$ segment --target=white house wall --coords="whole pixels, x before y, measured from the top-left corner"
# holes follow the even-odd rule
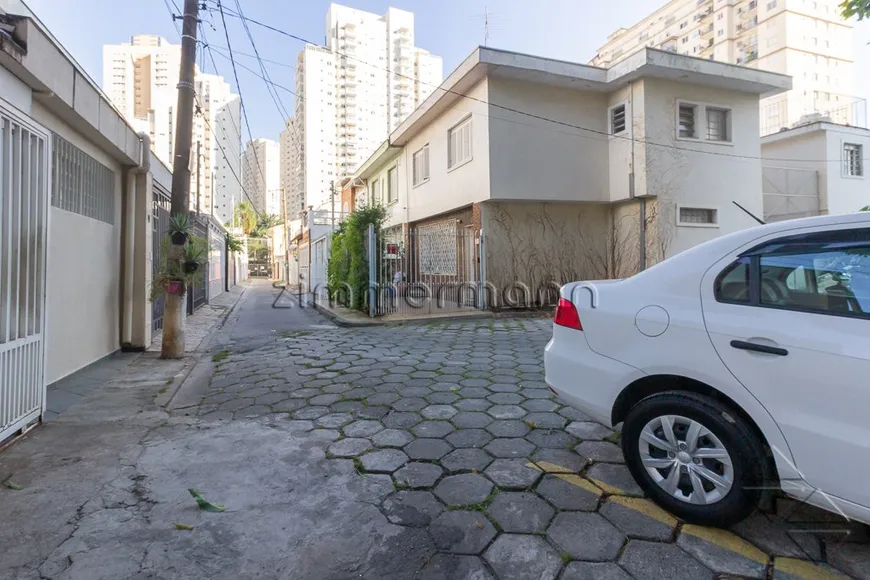
[[[3,67],[0,67],[0,86],[3,89],[0,95],[5,101],[18,109],[25,114],[30,114],[32,103],[32,94],[31,89]]]
[[[46,380],[49,384],[117,350],[120,346],[119,329],[121,252],[122,166],[38,103],[34,101],[31,113],[34,119],[115,172],[115,213],[113,225],[51,206],[49,212],[49,224],[47,274]]]
[[[636,194],[659,197],[660,220],[663,228],[672,228],[672,232],[665,230],[663,234],[668,240],[668,256],[713,238],[756,225],[755,221],[732,203],[737,202],[758,217],[762,215],[761,175],[758,96],[754,95],[658,79],[645,79],[635,84],[643,86],[645,114],[645,142],[635,142],[635,150],[645,157],[645,165],[637,164],[636,173],[646,172],[636,182]],[[702,105],[713,105],[731,109],[731,143],[677,139],[677,105],[678,101],[688,101]],[[717,209],[718,220],[717,226],[677,226],[677,206]],[[704,134],[703,115],[699,115],[696,124],[699,133]]]
[[[429,148],[430,180],[410,189],[407,217],[407,221],[416,221],[485,200],[490,196],[490,144],[488,99],[489,93],[486,79],[466,93],[470,98],[461,98],[443,112],[437,119],[409,141],[404,148],[402,155],[405,167],[411,167],[412,155],[428,143]],[[472,160],[448,170],[448,131],[470,115],[472,116]],[[411,185],[409,180],[404,187]]]
[[[607,94],[585,92],[495,76],[489,76],[489,103],[489,116],[489,143],[491,186],[491,198],[495,200],[606,201],[608,197],[608,173],[602,169],[608,166],[608,138],[600,133],[607,132]],[[599,133],[590,132],[512,112],[500,107],[522,111],[578,127],[591,128]]]
[[[870,164],[867,160],[870,156],[870,131],[824,123],[815,130],[809,130],[801,134],[801,128],[790,131],[794,136],[783,138],[772,138],[763,145],[765,166],[813,169],[819,171],[820,210],[822,214],[833,214],[852,213],[870,204],[870,179],[867,175]],[[864,177],[844,176],[842,159],[844,142],[863,145]]]

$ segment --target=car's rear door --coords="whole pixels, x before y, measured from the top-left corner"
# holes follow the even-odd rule
[[[870,317],[870,228],[853,227],[793,229],[786,235],[772,235],[750,248],[743,248],[715,264],[703,278],[701,290],[705,323],[712,343],[727,368],[766,407],[783,432],[798,468],[808,483],[826,493],[870,507]]]

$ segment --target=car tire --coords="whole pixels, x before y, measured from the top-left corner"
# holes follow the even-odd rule
[[[770,460],[762,441],[749,425],[729,407],[710,397],[682,391],[673,391],[653,395],[643,399],[630,410],[624,422],[621,440],[626,463],[635,479],[652,500],[681,519],[694,524],[727,527],[748,517],[758,507],[771,480]],[[711,440],[716,440],[711,446],[718,455],[722,449],[727,450],[729,469],[724,459],[686,459],[689,464],[677,463],[674,467],[657,469],[655,461],[668,462],[671,451],[663,452],[641,440],[642,431],[650,425],[661,425],[662,417],[672,423],[677,442],[685,448],[686,444],[681,442],[678,427],[682,428],[695,422],[701,425],[706,433],[699,443],[699,448]],[[705,486],[711,488],[710,494],[722,494],[708,503],[700,504],[681,498],[686,492],[695,497],[691,490],[695,483],[688,472],[696,468],[727,471],[719,481],[730,481],[730,489],[724,492],[710,481],[693,474]],[[680,488],[673,494],[665,490],[672,469],[679,469]],[[660,459],[650,456],[653,451],[666,454]],[[681,454],[677,451],[676,460],[680,460]],[[654,471],[643,463],[645,459]]]

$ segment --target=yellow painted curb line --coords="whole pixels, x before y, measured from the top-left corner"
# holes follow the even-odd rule
[[[616,487],[603,482],[599,480],[593,478],[589,478],[594,484],[605,492],[610,495],[625,495],[626,492]]]
[[[527,462],[526,467],[539,471],[551,474],[575,486],[585,490],[599,497],[607,490],[601,491],[605,486],[600,484],[598,485],[587,479],[575,474],[569,469],[554,463],[543,461],[537,462]],[[607,493],[617,493],[608,491]]]
[[[555,474],[553,475],[573,485],[591,493],[599,497],[603,495],[603,491],[600,489],[590,481],[575,474]]]
[[[790,558],[775,558],[774,563],[774,570],[780,572],[793,576],[802,580],[816,580],[843,579],[848,578],[830,569],[819,566],[807,561]]]
[[[687,524],[682,527],[682,533],[691,535],[742,556],[763,565],[767,565],[769,560],[769,556],[761,550],[732,533],[721,529]]]
[[[608,502],[612,502],[640,513],[648,517],[673,528],[678,524],[678,519],[649,500],[645,499],[615,495],[608,498]]]
[[[554,474],[561,473],[574,473],[574,471],[566,467],[546,461],[538,461],[527,464],[528,467],[536,468],[541,471]]]

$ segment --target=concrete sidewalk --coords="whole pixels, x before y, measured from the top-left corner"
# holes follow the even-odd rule
[[[52,422],[30,432],[0,456],[0,477],[22,486],[19,491],[0,486],[0,580],[56,578],[89,580],[137,578],[292,578],[297,579],[408,578],[408,570],[418,570],[435,551],[426,531],[409,529],[389,523],[376,507],[395,489],[389,475],[359,475],[352,460],[326,460],[326,447],[340,435],[334,429],[316,429],[312,421],[295,421],[274,414],[229,422],[171,415],[153,401],[184,374],[192,359],[163,361],[151,352],[140,355],[112,378],[88,392],[81,403],[70,407]],[[227,506],[223,514],[200,511],[187,489],[199,489],[209,500]],[[271,289],[263,289],[265,299],[248,302],[262,305],[272,317]],[[294,310],[308,325],[313,311]]]
[[[56,420],[59,414],[86,400],[89,394],[124,372],[132,362],[137,360],[143,353],[118,351],[48,386],[47,392],[46,411],[44,418],[46,422]],[[242,297],[247,286],[239,285],[213,299],[187,318],[185,340],[187,353],[195,353],[208,346],[208,337],[218,328]],[[148,350],[149,353],[159,353],[161,348],[162,332],[158,331],[153,337],[152,343]]]

